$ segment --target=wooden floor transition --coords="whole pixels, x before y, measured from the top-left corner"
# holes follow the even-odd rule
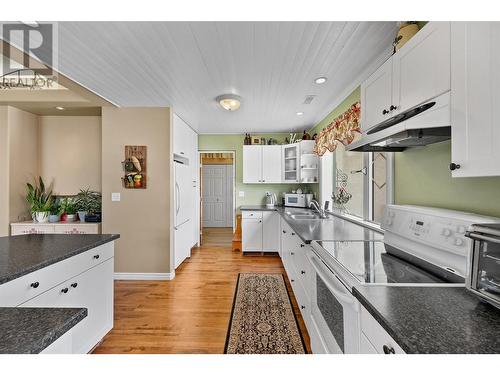
[[[204,242],[201,247],[193,249],[192,256],[177,269],[175,279],[171,281],[115,281],[114,328],[104,339],[100,346],[95,349],[94,353],[110,354],[121,353],[223,353],[238,272],[285,273],[279,255],[245,255],[231,250],[231,228],[204,228]],[[310,352],[309,338],[287,278],[285,277],[294,308],[306,346],[307,352]]]

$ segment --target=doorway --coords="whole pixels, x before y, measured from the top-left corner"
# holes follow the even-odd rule
[[[200,224],[202,235],[202,241],[206,240],[206,236],[215,233],[219,236],[223,234],[230,239],[234,228],[235,212],[234,208],[235,170],[235,159],[234,151],[200,151],[200,179],[201,183],[200,188]]]

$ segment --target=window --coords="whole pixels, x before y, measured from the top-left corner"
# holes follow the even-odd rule
[[[391,153],[380,152],[366,153],[345,151],[344,145],[339,145],[333,153],[327,152],[321,158],[321,180],[320,193],[323,204],[326,200],[330,200],[330,207],[339,210],[344,214],[352,215],[363,220],[380,223],[386,203],[392,203],[392,188],[393,158]],[[332,199],[332,193],[336,195]]]

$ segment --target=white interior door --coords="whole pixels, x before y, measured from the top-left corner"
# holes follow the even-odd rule
[[[227,191],[227,173],[228,169],[226,165],[203,165],[202,170],[203,185],[202,189],[203,211],[203,227],[226,227],[228,222]]]

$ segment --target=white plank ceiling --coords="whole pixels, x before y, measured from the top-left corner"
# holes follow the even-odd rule
[[[374,69],[374,65],[390,55],[391,44],[397,29],[395,22],[132,22],[61,22],[59,26],[59,70],[65,75],[120,106],[172,106],[175,112],[200,133],[278,132],[310,128],[332,110],[334,105],[359,77]],[[214,100],[219,94],[234,93],[243,97],[240,110],[230,113],[221,109]],[[315,85],[314,79],[320,76],[328,77],[327,84]],[[310,105],[303,104],[306,95],[317,95]],[[303,116],[296,116],[297,111],[305,112]]]

